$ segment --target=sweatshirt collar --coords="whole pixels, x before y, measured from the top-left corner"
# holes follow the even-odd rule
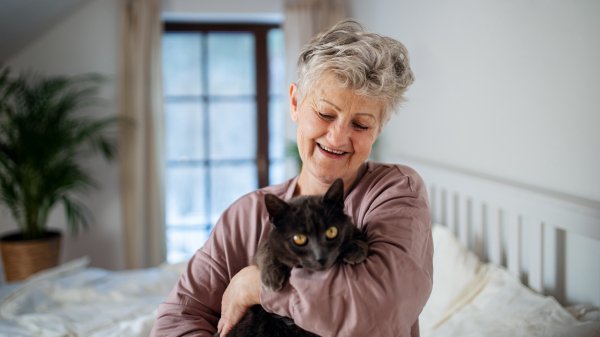
[[[365,174],[367,167],[367,162],[363,162],[357,171],[357,176],[351,186],[345,191],[344,200],[358,183],[362,179]],[[284,200],[288,200],[292,198],[297,185],[297,182],[300,176],[299,174],[291,179],[288,186],[284,199]]]

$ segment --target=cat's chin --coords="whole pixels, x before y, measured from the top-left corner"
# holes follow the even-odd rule
[[[316,272],[323,272],[329,269],[333,265],[328,265],[322,266],[320,265],[313,268],[314,267],[306,267],[306,268]]]
[[[325,271],[330,268],[331,268],[332,265],[320,266],[316,267],[307,266],[306,265],[306,269],[319,272]],[[298,265],[294,267],[300,269],[305,268],[305,266],[301,265]]]

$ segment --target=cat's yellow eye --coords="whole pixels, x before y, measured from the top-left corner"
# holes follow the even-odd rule
[[[307,242],[307,238],[305,235],[301,234],[296,234],[298,235],[294,235],[293,239],[294,243],[300,246],[305,244]]]
[[[335,227],[330,227],[326,232],[326,237],[330,239],[337,237],[338,233],[338,229]]]

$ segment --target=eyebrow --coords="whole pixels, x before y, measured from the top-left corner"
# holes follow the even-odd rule
[[[322,101],[329,104],[334,107],[335,110],[340,111],[342,110],[334,104],[324,99],[320,99],[316,102]]]
[[[316,102],[322,101],[331,105],[335,110],[340,111],[342,110],[334,104],[324,99],[320,99]],[[376,120],[377,120],[374,116],[374,115],[367,113],[358,113],[355,115],[362,115],[371,117]]]

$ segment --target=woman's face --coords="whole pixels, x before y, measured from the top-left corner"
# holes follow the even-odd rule
[[[382,105],[380,101],[374,99],[356,95],[350,90],[340,88],[335,77],[327,74],[317,85],[312,93],[308,93],[299,107],[295,98],[296,90],[295,84],[290,88],[291,102],[291,115],[294,122],[298,122],[297,140],[299,152],[303,163],[301,177],[311,181],[316,178],[320,183],[330,185],[337,177],[342,177],[347,187],[355,180],[359,166],[366,160],[379,133]]]

